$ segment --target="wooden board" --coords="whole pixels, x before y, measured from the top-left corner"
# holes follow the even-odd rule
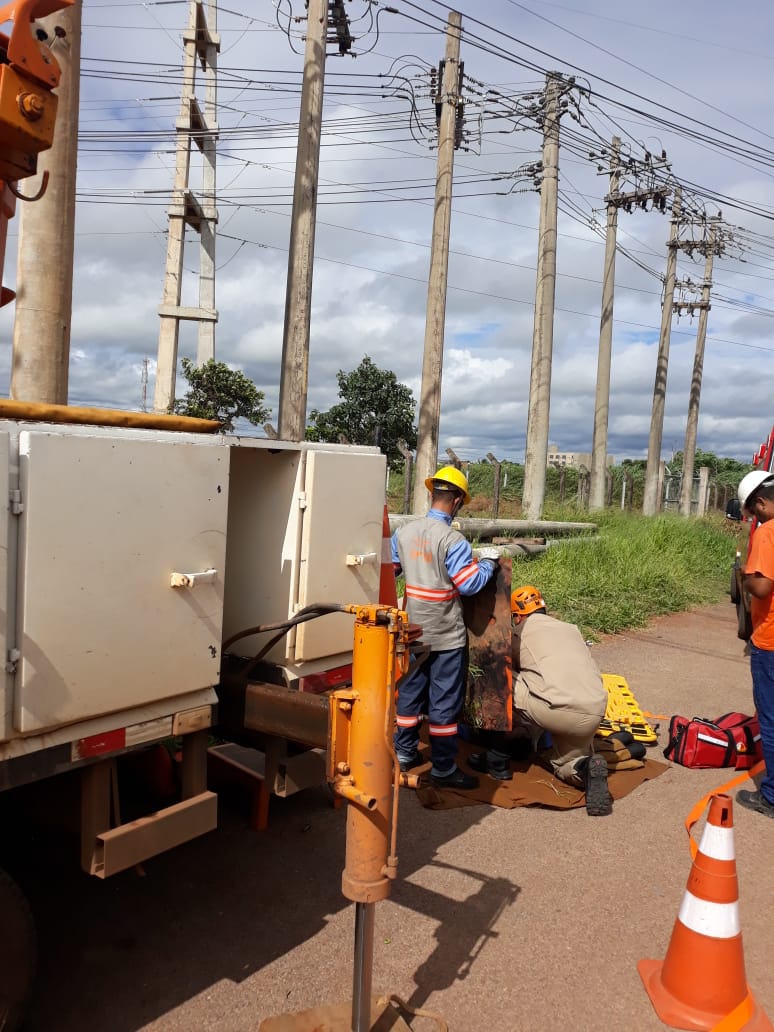
[[[512,678],[510,598],[512,577],[511,559],[501,557],[497,575],[476,596],[462,596],[464,619],[468,631],[469,661],[466,698],[463,721],[475,729],[508,731],[512,730]]]

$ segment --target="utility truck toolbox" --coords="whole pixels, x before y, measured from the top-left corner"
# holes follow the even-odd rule
[[[4,584],[7,617],[0,631],[5,660],[0,711],[0,789],[52,774],[68,766],[214,724],[223,639],[237,630],[286,619],[311,602],[337,601],[372,602],[378,598],[385,461],[379,450],[155,430],[0,420],[0,482],[8,485],[0,512],[0,581]],[[351,619],[340,613],[301,626],[276,644],[267,657],[287,684],[351,662]],[[235,654],[251,657],[267,642],[264,635],[240,640]]]

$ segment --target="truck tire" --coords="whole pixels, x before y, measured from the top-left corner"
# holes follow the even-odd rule
[[[4,870],[0,868],[0,943],[0,1032],[13,1032],[20,1027],[34,978],[36,966],[37,946],[34,919],[26,899],[16,884]]]

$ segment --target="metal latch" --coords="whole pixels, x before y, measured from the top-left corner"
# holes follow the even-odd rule
[[[214,583],[218,572],[213,568],[205,571],[193,573],[186,573],[172,572],[170,580],[170,586],[174,588],[192,588],[202,584]]]
[[[358,554],[346,554],[346,564],[348,567],[357,566],[361,566],[367,563],[375,562],[378,556],[376,552],[370,552],[372,553]]]
[[[6,673],[12,674],[16,673],[18,661],[21,657],[21,652],[16,648],[12,648],[7,650],[7,660],[5,666]]]
[[[308,503],[307,494],[304,490],[298,493],[298,502],[300,510],[305,510]]]
[[[12,515],[20,515],[24,510],[24,505],[22,501],[22,495],[20,489],[14,489],[10,491],[9,499],[10,505],[10,511]]]

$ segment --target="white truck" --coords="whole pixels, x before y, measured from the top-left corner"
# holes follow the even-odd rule
[[[207,789],[207,740],[217,726],[222,643],[247,628],[285,621],[310,603],[378,601],[385,492],[385,457],[376,449],[101,425],[73,425],[0,418],[0,583],[5,603],[0,630],[5,668],[0,693],[0,804],[35,782],[42,796],[67,776],[80,784],[80,860],[85,871],[102,879],[216,827],[218,797]],[[353,620],[341,613],[294,626],[263,657],[273,668],[272,683],[295,687],[351,662]],[[0,867],[0,1031],[16,1027],[34,972],[35,938],[31,913],[14,882]],[[182,755],[179,799],[155,812],[122,824],[117,769],[122,757],[175,737]],[[266,634],[241,637],[228,652],[235,657],[252,657],[267,644]],[[0,843],[10,841],[15,828],[6,818]]]

